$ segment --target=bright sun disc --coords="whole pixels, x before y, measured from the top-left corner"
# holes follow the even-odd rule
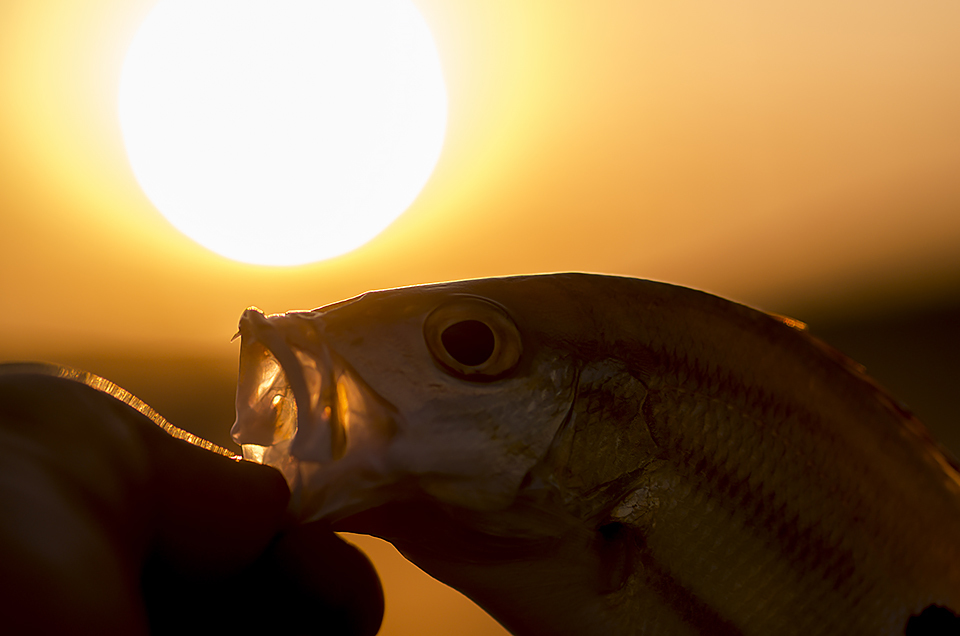
[[[144,21],[128,52],[119,84],[119,119],[132,169],[147,196],[174,226],[205,247],[228,258],[257,264],[294,265],[336,256],[366,243],[406,210],[426,183],[439,157],[446,125],[447,98],[436,48],[424,20],[409,0],[161,0]]]

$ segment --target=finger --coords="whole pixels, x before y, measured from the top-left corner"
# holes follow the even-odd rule
[[[267,583],[268,593],[280,598],[286,614],[286,627],[289,633],[306,634],[339,634],[355,636],[371,636],[377,632],[383,618],[384,604],[382,588],[374,568],[364,554],[332,532],[326,523],[318,522],[294,527],[284,533],[264,556],[261,565],[264,574],[261,580]]]
[[[183,633],[282,634],[341,636],[373,636],[379,630],[384,610],[382,589],[373,567],[361,552],[338,537],[324,525],[320,523],[294,527],[282,534],[250,567],[239,573],[213,580],[200,581],[195,578],[186,578],[155,563],[150,567],[144,588],[152,636]]]
[[[236,462],[169,436],[139,411],[111,396],[75,381],[40,374],[0,375],[0,400],[7,415],[6,435],[15,435],[20,443],[19,454],[29,453],[44,465],[44,470],[71,490],[73,499],[101,522],[104,530],[115,538],[117,550],[127,550],[129,558],[142,560],[145,553],[160,552],[171,564],[197,573],[242,567],[250,562],[286,522],[285,511],[289,493],[283,479],[274,469],[245,462]],[[147,545],[125,545],[135,539]]]
[[[230,631],[234,633],[318,634],[372,636],[378,631],[384,610],[382,589],[374,568],[361,552],[338,537],[324,524],[294,525],[285,508],[290,494],[282,476],[275,469],[247,462],[237,462],[166,436],[149,443],[155,486],[158,539],[144,571],[144,591],[152,634]],[[241,615],[239,622],[226,618]]]
[[[207,574],[219,576],[248,565],[290,521],[286,513],[289,491],[283,477],[274,469],[249,462],[232,460],[168,436],[155,428],[149,435],[149,455],[152,467],[152,498],[154,509],[155,541],[153,545],[154,556],[164,559],[168,566],[196,576]]]
[[[139,540],[145,526],[136,487],[146,480],[137,460],[139,446],[122,421],[96,392],[76,383],[45,376],[0,376],[0,521],[0,606],[4,634],[82,633],[140,633],[146,625],[137,592],[139,570],[128,557],[143,548]]]
[[[90,625],[94,614],[142,616],[138,594],[140,573],[146,559],[165,563],[163,567],[196,576],[217,577],[249,565],[287,522],[285,508],[289,494],[283,479],[274,469],[248,463],[238,463],[170,437],[141,413],[111,396],[75,381],[42,374],[0,374],[0,495],[5,511],[0,520],[0,538],[6,561],[18,567],[3,567],[4,588],[27,589],[27,581],[35,586],[34,599],[46,599],[51,608],[71,606],[69,611],[39,612],[47,621],[83,610]]]

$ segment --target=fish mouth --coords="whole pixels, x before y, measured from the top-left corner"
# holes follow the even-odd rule
[[[320,312],[296,312],[267,316],[255,308],[247,308],[240,320],[238,334],[241,338],[240,368],[236,401],[237,418],[231,430],[232,437],[242,447],[244,459],[273,466],[284,475],[291,490],[291,511],[303,521],[322,519],[333,521],[373,507],[397,495],[399,479],[389,464],[387,450],[397,428],[397,410],[376,394],[333,349],[324,337],[324,323]]]

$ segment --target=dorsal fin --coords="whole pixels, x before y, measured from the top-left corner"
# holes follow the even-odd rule
[[[769,316],[786,325],[798,331],[802,331],[803,332],[808,330],[808,325],[803,321],[780,314],[770,312],[766,312]]]
[[[878,401],[882,403],[888,410],[897,415],[903,426],[924,444],[936,451],[932,454],[948,473],[952,475],[960,490],[960,464],[950,451],[934,438],[926,427],[916,416],[907,405],[896,398],[884,387],[866,372],[866,368],[822,340],[806,332],[807,339],[825,355],[847,370],[851,374],[870,387]]]

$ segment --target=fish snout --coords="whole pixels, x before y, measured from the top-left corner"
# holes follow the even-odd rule
[[[258,309],[245,310],[240,322],[241,349],[240,370],[236,403],[237,417],[231,432],[234,440],[242,446],[245,459],[273,466],[283,473],[292,491],[292,504],[298,516],[316,519],[365,506],[363,492],[390,480],[385,463],[386,447],[396,429],[395,413],[333,350],[325,339],[322,318],[314,312],[294,312],[266,317]],[[349,492],[344,492],[344,484],[350,484]]]

